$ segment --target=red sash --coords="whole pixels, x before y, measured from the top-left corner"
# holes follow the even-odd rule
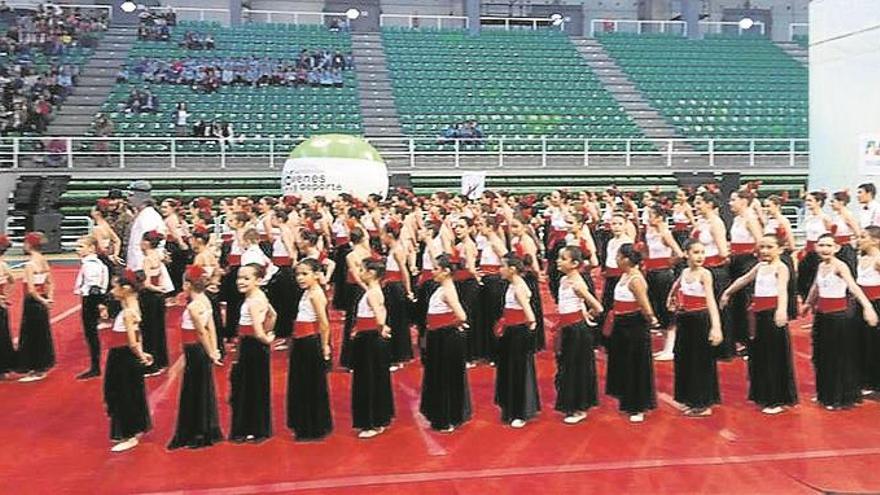
[[[695,296],[684,294],[680,292],[678,297],[681,311],[686,312],[695,312],[707,310],[706,296]]]
[[[562,328],[569,326],[575,325],[579,323],[584,322],[584,316],[582,312],[573,312],[571,313],[563,313],[559,314],[559,327]]]
[[[239,254],[229,254],[227,260],[228,265],[231,266],[240,266],[241,262],[241,255]]]
[[[255,336],[254,326],[250,325],[238,325],[238,333],[239,337],[251,336],[251,337]]]
[[[846,245],[850,243],[852,239],[852,235],[841,235],[839,236],[835,236],[834,239],[837,244],[841,246]]]
[[[291,257],[287,256],[272,256],[272,262],[275,266],[282,267],[288,267],[292,266],[292,261]]]
[[[730,247],[732,253],[738,255],[742,255],[753,254],[755,250],[755,243],[731,243]]]
[[[753,312],[761,312],[769,310],[775,310],[778,306],[778,296],[756,296],[752,298],[752,303],[749,309]]]
[[[461,323],[453,313],[447,312],[448,313],[427,314],[427,328],[429,331],[452,326],[456,326]]]
[[[715,256],[710,256],[705,259],[704,264],[705,268],[712,268],[722,266],[724,263],[724,259],[719,255],[713,255]]]
[[[819,297],[816,309],[817,313],[825,314],[846,311],[848,308],[848,302],[847,298],[827,298]]]
[[[528,323],[524,310],[511,308],[504,308],[501,320],[499,322],[500,326],[504,327],[520,325],[523,325]]]
[[[386,271],[385,275],[383,279],[384,283],[402,282],[403,280],[402,272],[398,271]]]
[[[461,269],[457,270],[453,273],[453,281],[464,281],[469,280],[475,278],[473,274],[468,270]]]
[[[614,300],[613,305],[613,310],[615,314],[620,315],[634,313],[640,311],[640,307],[637,301],[624,301]]]
[[[610,278],[620,277],[622,274],[622,269],[618,268],[605,267],[602,273],[602,275],[605,279]]]
[[[308,337],[314,335],[318,333],[318,322],[300,321],[295,321],[293,328],[293,338],[299,338]]]
[[[869,300],[874,301],[880,299],[880,286],[860,286],[863,291]]]
[[[372,331],[378,329],[378,325],[374,317],[357,317],[354,328],[354,333],[359,332]]]
[[[128,347],[129,344],[127,332],[123,332],[109,331],[106,338],[106,347],[110,348],[119,347]]]
[[[200,342],[198,338],[198,332],[193,329],[181,329],[181,339],[182,345],[199,344]]]
[[[418,285],[422,285],[433,278],[433,271],[424,269],[420,272],[418,279]]]
[[[500,265],[480,265],[480,269],[484,275],[496,275],[500,273]]]
[[[671,264],[670,258],[648,258],[643,261],[643,265],[646,271],[653,271],[664,270],[670,268]]]
[[[687,232],[689,229],[689,223],[685,222],[675,222],[673,225],[673,230],[677,232]]]
[[[350,240],[349,237],[335,237],[334,240],[335,246],[339,246],[343,245],[348,244]]]

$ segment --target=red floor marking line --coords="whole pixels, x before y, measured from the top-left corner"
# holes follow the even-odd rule
[[[169,368],[167,374],[165,382],[155,390],[149,394],[148,401],[151,412],[157,409],[158,405],[165,401],[174,383],[179,377],[184,367],[184,356],[181,355]]]
[[[432,456],[444,456],[448,453],[431,435],[429,422],[421,415],[419,404],[419,394],[411,387],[405,384],[397,382],[397,386],[407,397],[407,402],[410,410],[419,428],[418,429],[419,434],[426,446],[428,454]]]
[[[674,400],[674,398],[668,394],[664,392],[658,392],[657,395],[658,399],[663,402],[675,409],[677,411],[682,411],[683,409],[682,405]]]
[[[704,457],[601,462],[580,464],[500,468],[460,471],[452,470],[446,471],[405,473],[378,475],[367,475],[255,485],[245,485],[212,489],[158,492],[151,492],[145,495],[198,494],[196,495],[226,495],[250,493],[264,493],[324,489],[345,488],[374,485],[385,485],[403,483],[418,483],[472,479],[494,478],[591,472],[687,466],[707,466],[729,464],[746,464],[762,462],[773,462],[853,456],[880,455],[880,448],[828,450],[734,456]]]
[[[77,304],[76,306],[72,307],[57,315],[50,320],[50,324],[56,324],[62,321],[72,315],[78,312],[81,308],[81,304]]]

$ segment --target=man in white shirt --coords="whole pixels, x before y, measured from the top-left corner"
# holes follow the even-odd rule
[[[81,259],[81,266],[75,280],[74,293],[82,297],[81,318],[84,334],[90,355],[90,367],[76,377],[79,381],[100,376],[100,343],[98,333],[98,323],[100,315],[100,306],[103,302],[109,285],[109,268],[97,257],[97,239],[90,235],[79,239],[78,252]]]
[[[875,200],[876,192],[876,186],[872,183],[864,183],[858,186],[857,195],[857,199],[860,205],[859,212],[859,221],[861,228],[872,226],[880,226],[880,204]]]
[[[162,217],[155,208],[151,195],[151,186],[148,181],[133,181],[129,186],[130,195],[128,200],[137,213],[131,225],[130,235],[127,248],[126,261],[127,268],[133,271],[138,271],[143,269],[144,256],[140,246],[144,233],[155,230],[166,236],[166,226]],[[164,253],[164,242],[159,249]]]

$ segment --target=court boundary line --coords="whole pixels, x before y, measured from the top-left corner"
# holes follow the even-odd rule
[[[826,450],[725,456],[615,461],[605,461],[565,465],[522,466],[505,468],[492,468],[473,470],[457,470],[348,476],[309,480],[190,490],[186,489],[169,491],[143,492],[143,495],[169,495],[176,494],[223,495],[254,493],[270,493],[326,489],[335,489],[410,483],[447,482],[491,478],[500,478],[542,475],[549,475],[672,467],[697,467],[730,464],[746,464],[762,462],[775,462],[873,455],[880,455],[880,448],[869,448]]]

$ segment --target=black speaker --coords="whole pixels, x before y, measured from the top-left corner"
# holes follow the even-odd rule
[[[703,185],[715,182],[715,177],[713,172],[674,172],[674,176],[678,183],[679,187],[695,189]]]
[[[397,173],[389,175],[389,191],[393,192],[395,190],[399,188],[404,188],[410,190],[412,189],[412,178],[411,174],[405,173]]]
[[[23,213],[30,212],[35,203],[37,194],[39,190],[42,178],[38,176],[23,176],[18,179],[13,195],[13,203],[16,213]]]
[[[729,172],[727,173],[723,173],[719,181],[720,193],[723,199],[720,214],[728,228],[731,226],[733,219],[733,215],[731,211],[727,200],[732,192],[739,190],[741,183],[741,174],[738,172]]]
[[[49,210],[54,209],[59,201],[61,196],[66,190],[67,185],[71,176],[50,176],[48,177],[43,177],[40,185],[39,192],[36,199],[36,210],[40,212],[46,212]]]
[[[48,253],[57,253],[61,252],[61,241],[62,237],[61,230],[61,226],[63,218],[62,214],[56,212],[54,213],[37,213],[29,216],[26,227],[28,231],[37,231],[42,232],[45,236],[46,242],[44,246],[43,252]]]

